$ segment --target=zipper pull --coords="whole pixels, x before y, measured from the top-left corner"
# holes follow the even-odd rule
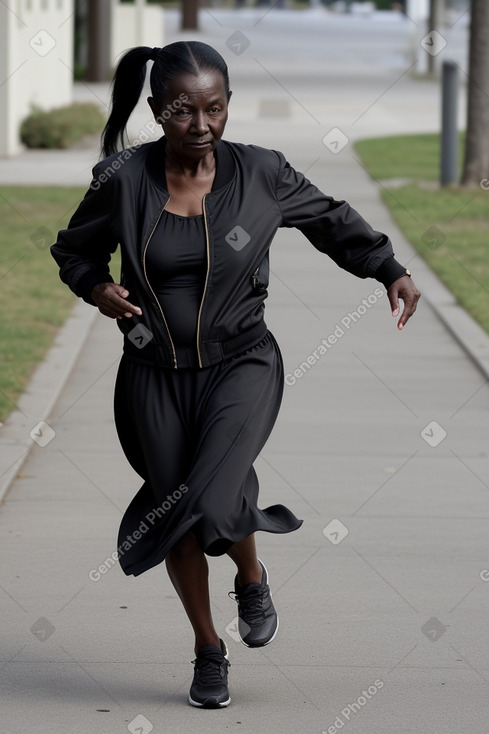
[[[266,286],[262,283],[260,282],[259,277],[259,272],[260,268],[258,266],[251,277],[251,281],[253,289],[259,292],[263,292],[266,291]]]

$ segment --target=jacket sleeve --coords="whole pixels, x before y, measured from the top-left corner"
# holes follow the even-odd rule
[[[406,269],[395,260],[392,245],[387,235],[375,231],[346,201],[337,201],[323,193],[302,174],[291,167],[282,154],[276,151],[279,158],[279,170],[276,189],[278,202],[282,213],[282,226],[298,228],[317,249],[330,256],[340,267],[361,278],[372,277],[380,281],[387,288],[398,278],[405,274]]]
[[[61,280],[68,285],[73,292],[91,305],[95,305],[90,294],[95,285],[105,282],[113,282],[109,267],[111,255],[117,249],[118,241],[113,230],[113,203],[114,193],[112,183],[108,181],[101,184],[98,178],[98,163],[93,170],[93,178],[87,193],[69,222],[67,229],[59,231],[57,241],[50,249],[52,255],[59,267]]]

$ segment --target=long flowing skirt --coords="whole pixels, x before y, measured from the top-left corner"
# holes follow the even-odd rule
[[[138,575],[162,562],[173,545],[188,531],[194,535],[205,553],[213,556],[222,555],[234,543],[259,530],[284,534],[299,528],[303,522],[281,503],[260,510],[257,505],[259,484],[253,463],[266,442],[276,420],[283,394],[284,372],[280,350],[270,331],[261,342],[244,353],[205,369],[165,369],[136,363],[123,356],[119,367],[115,392],[115,421],[122,448],[129,462],[145,482],[123,515],[118,540],[119,561],[124,573]]]

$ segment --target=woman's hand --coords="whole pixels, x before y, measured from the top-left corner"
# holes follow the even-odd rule
[[[409,275],[404,275],[393,282],[387,291],[387,295],[391,306],[393,317],[397,317],[400,313],[399,298],[403,300],[404,306],[402,313],[397,325],[398,330],[402,330],[406,323],[416,310],[417,303],[421,295],[417,289]]]
[[[122,319],[124,317],[131,318],[133,313],[141,316],[142,312],[140,308],[130,303],[126,300],[129,293],[123,286],[111,282],[98,284],[94,287],[91,292],[92,299],[102,314],[110,318]]]

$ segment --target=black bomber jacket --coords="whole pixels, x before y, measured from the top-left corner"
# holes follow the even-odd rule
[[[326,196],[288,163],[280,152],[221,140],[216,147],[216,173],[211,192],[204,196],[203,205],[207,252],[207,272],[198,316],[196,348],[200,367],[210,366],[247,349],[262,339],[267,330],[263,315],[269,275],[269,248],[278,227],[296,227],[320,251],[327,254],[342,268],[361,278],[374,277],[386,287],[407,272],[394,258],[391,243],[387,236],[374,230],[348,203]],[[130,358],[164,367],[178,368],[172,336],[146,271],[146,249],[169,199],[164,170],[164,154],[166,139],[122,151],[101,161],[94,168],[90,187],[66,229],[60,231],[51,252],[60,268],[60,277],[77,296],[94,305],[90,295],[95,284],[113,281],[109,268],[111,256],[120,244],[122,261],[120,282],[129,292],[129,300],[142,308],[142,315],[118,320],[118,325],[124,335],[124,350]]]

